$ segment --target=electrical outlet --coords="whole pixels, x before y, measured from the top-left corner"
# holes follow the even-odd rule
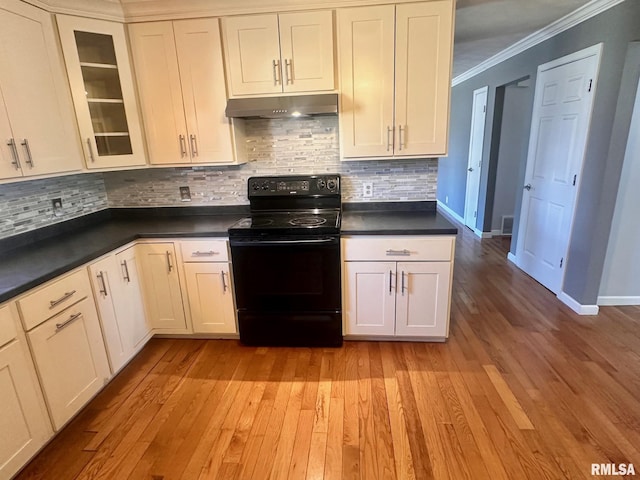
[[[181,186],[183,187],[179,187],[181,201],[184,202],[189,202],[191,201],[191,197],[190,188],[187,186]]]
[[[63,207],[62,200],[61,198],[56,198],[52,199],[52,204],[53,212],[54,216],[61,216],[62,214]]]
[[[369,198],[373,196],[373,182],[363,182],[363,192],[362,194],[364,198]]]

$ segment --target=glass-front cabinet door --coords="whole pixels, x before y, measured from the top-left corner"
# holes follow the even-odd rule
[[[105,168],[138,166],[146,164],[139,116],[123,24],[62,15],[57,15],[58,26],[84,150],[87,168]]]

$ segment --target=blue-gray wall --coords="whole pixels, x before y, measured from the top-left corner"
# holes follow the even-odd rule
[[[494,106],[497,88],[527,76],[531,78],[530,97],[526,111],[521,113],[528,118],[526,128],[529,132],[537,66],[598,43],[604,43],[594,102],[593,116],[585,156],[584,166],[567,260],[563,291],[582,304],[596,304],[606,251],[631,115],[632,101],[624,101],[633,98],[638,79],[636,70],[629,65],[628,52],[631,42],[640,40],[640,0],[628,0],[546,41],[483,72],[453,88],[452,94],[449,157],[440,159],[437,197],[442,203],[448,195],[448,207],[463,217],[469,139],[472,91],[488,84],[489,89],[483,158],[487,168],[483,168],[479,198],[478,225],[484,231],[490,231],[497,157],[491,158],[490,154],[494,130],[500,123],[494,120]],[[518,226],[521,197],[518,195],[514,225]],[[517,180],[522,185],[525,171],[521,168]],[[515,230],[511,248],[514,252],[518,236]]]

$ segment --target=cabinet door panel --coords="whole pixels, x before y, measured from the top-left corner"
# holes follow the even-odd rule
[[[229,274],[229,265],[225,263],[188,263],[184,265],[186,282],[194,329],[195,333],[237,333],[233,299]]]
[[[17,157],[18,153],[12,148],[11,139],[15,142],[11,128],[1,89],[0,90],[0,179],[22,177],[21,160]]]
[[[355,8],[338,10],[339,58],[341,101],[341,130],[342,152],[344,157],[388,156],[393,154],[393,129],[394,55],[394,5]]]
[[[61,15],[57,15],[57,22],[79,127],[88,168],[108,168],[146,164],[138,109],[125,34],[124,26],[119,23]]]
[[[183,106],[180,78],[172,22],[154,22],[129,25],[130,39],[148,144],[150,163],[155,164],[189,163],[187,144],[188,138]]]
[[[333,17],[332,11],[279,14],[279,25],[283,78],[283,88],[285,92],[296,92],[320,90],[332,90],[334,86]]]
[[[173,243],[159,243],[155,244],[145,244],[137,246],[143,276],[142,281],[147,314],[151,327],[160,331],[182,333],[186,332],[186,323],[176,263],[176,257]]]
[[[447,148],[451,67],[452,29],[453,6],[448,0],[422,3],[398,5],[396,9],[396,72],[395,95],[396,155],[446,155]]]
[[[47,12],[18,1],[4,0],[0,5],[0,42],[2,49],[0,60],[0,84],[17,146],[24,160],[22,166],[25,175],[37,175],[81,169],[81,157],[70,94],[64,73],[51,16]]]
[[[276,14],[259,15],[228,17],[224,19],[225,45],[230,95],[240,95],[282,92],[282,72],[280,68],[280,51],[278,27],[278,18]]]
[[[74,414],[102,388],[109,375],[109,367],[97,314],[92,300],[87,298],[62,313],[39,326],[27,334],[32,347],[33,354],[56,430],[60,429]]]
[[[451,262],[402,262],[397,264],[398,282],[398,288],[396,314],[396,336],[407,336],[446,337],[448,333],[449,309],[449,291],[451,276]]]
[[[112,373],[118,372],[130,357],[131,347],[131,335],[129,322],[119,318],[116,312],[118,304],[123,301],[118,288],[118,271],[114,257],[110,256],[89,266],[89,272],[94,292],[94,296],[99,313],[103,332]]]
[[[395,262],[345,262],[344,303],[345,323],[344,327],[346,335],[394,335],[396,284],[396,269]]]
[[[119,318],[125,318],[130,325],[131,345],[134,353],[144,346],[150,335],[151,329],[147,321],[143,301],[140,276],[136,259],[137,257],[137,247],[132,247],[116,255],[116,261],[119,271],[118,273],[119,277],[120,289],[123,301],[116,304],[116,311]]]
[[[211,163],[220,162],[229,163],[233,161],[233,153],[230,120],[225,116],[226,98],[222,52],[218,19],[201,19],[174,22],[175,39],[178,55],[179,66],[191,157],[192,163]]]

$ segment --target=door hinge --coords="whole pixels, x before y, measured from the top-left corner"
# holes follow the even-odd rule
[[[563,266],[563,258],[561,258],[560,263],[560,268],[564,267]]]
[[[573,180],[573,186],[577,185],[576,184],[577,179],[577,175],[574,175]]]
[[[486,105],[483,105],[483,113],[486,113]]]
[[[474,218],[477,218],[477,211],[474,211]]]
[[[589,83],[588,92],[591,92],[592,88],[593,79],[590,79]]]

